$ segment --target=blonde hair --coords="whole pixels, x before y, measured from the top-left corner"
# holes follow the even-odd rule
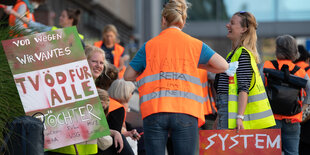
[[[107,33],[108,32],[113,32],[115,34],[116,38],[115,39],[115,43],[118,42],[118,36],[119,36],[117,28],[113,25],[111,24],[109,24],[105,26],[102,31],[104,31],[102,33],[103,35]],[[105,42],[104,37],[103,38],[103,42]]]
[[[185,24],[187,16],[187,10],[190,5],[186,0],[168,0],[170,1],[165,4],[164,3],[164,7],[162,11],[162,18],[163,16],[166,20],[168,24],[168,26],[175,25],[180,27],[181,28]]]
[[[122,103],[128,103],[131,95],[134,91],[135,90],[135,86],[132,82],[128,81],[124,81],[123,79],[118,79],[113,82],[111,86],[108,90],[110,97]]]
[[[86,45],[85,48],[85,54],[88,61],[94,53],[99,53],[103,55],[104,61],[103,59],[104,65],[104,69],[108,67],[108,63],[105,57],[105,53],[101,48],[91,45]]]
[[[260,57],[257,51],[256,42],[257,44],[257,35],[256,30],[258,25],[255,18],[252,14],[248,12],[241,11],[234,14],[242,18],[241,19],[240,25],[243,27],[247,27],[247,31],[242,34],[241,39],[239,44],[237,47],[243,46],[249,50],[252,54],[254,57],[256,61],[256,63],[260,63]]]
[[[98,94],[99,97],[101,101],[102,101],[106,108],[104,108],[104,111],[107,116],[108,112],[109,106],[110,101],[109,96],[107,91],[99,88],[97,88]]]

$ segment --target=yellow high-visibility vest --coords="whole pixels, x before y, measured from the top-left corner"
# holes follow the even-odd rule
[[[250,85],[248,97],[248,102],[244,114],[244,119],[243,121],[244,129],[261,129],[270,127],[276,125],[275,121],[264,86],[255,60],[251,52],[249,52],[245,47],[241,47],[236,50],[231,59],[231,63],[232,62],[238,61],[243,49],[249,53],[251,61],[251,65],[253,69],[253,74]],[[235,73],[233,79],[229,79],[229,86],[228,109],[228,129],[236,129],[236,119],[238,112],[238,89],[237,76]],[[232,53],[231,51],[226,58],[228,58]]]

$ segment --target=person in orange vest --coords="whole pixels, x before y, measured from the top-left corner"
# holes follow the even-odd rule
[[[304,69],[296,66],[293,62],[299,57],[297,47],[296,40],[292,36],[288,35],[285,35],[277,37],[276,42],[276,56],[277,60],[273,62],[271,61],[266,61],[263,66],[263,68],[277,69],[281,69],[283,65],[287,65],[290,72],[295,71],[294,75],[299,77],[304,78],[308,81],[306,89],[306,93],[308,94],[310,93],[309,78]],[[300,135],[300,123],[302,120],[302,111],[292,116],[290,116],[277,114],[273,114],[276,120],[276,128],[280,128],[281,130],[282,149],[284,152],[284,154],[290,154],[299,155],[298,150]],[[309,104],[309,96],[306,96],[303,102],[299,101],[300,106],[307,104]],[[264,85],[269,85],[266,81]],[[262,79],[268,80],[266,77]]]
[[[101,154],[102,150],[104,150],[108,149],[112,145],[116,147],[114,148],[119,148],[117,151],[117,153],[120,153],[122,151],[123,147],[123,140],[120,132],[116,131],[117,130],[110,129],[111,135],[109,136],[105,136],[97,139],[98,149],[99,149],[98,151],[99,153],[97,154]],[[109,108],[110,100],[109,96],[107,91],[99,88],[97,88],[98,94],[99,97],[104,110],[106,116],[107,116]],[[113,139],[111,138],[112,136],[113,138]],[[114,142],[114,145],[113,144]]]
[[[309,67],[310,54],[304,47],[303,45],[298,45],[298,51],[300,56],[295,62],[296,65],[304,69],[310,78],[310,65]]]
[[[309,135],[310,127],[310,117],[309,113],[310,113],[309,105],[307,106],[303,106],[302,112],[303,110],[303,116],[302,121],[300,124],[300,129],[301,127],[300,133],[299,150],[299,154],[301,155],[305,155],[310,154],[310,133]],[[309,77],[310,77],[310,69],[309,62],[310,56],[309,52],[305,49],[303,45],[298,45],[298,51],[300,55],[300,56],[295,62],[296,65],[304,69]],[[304,95],[306,95],[305,92]]]
[[[195,153],[195,148],[198,142],[198,127],[205,123],[204,115],[202,86],[197,69],[199,65],[210,71],[217,73],[225,71],[233,75],[237,67],[237,63],[229,65],[220,55],[214,52],[211,48],[201,41],[186,34],[182,30],[186,22],[188,4],[186,0],[169,0],[164,6],[162,12],[161,25],[162,31],[159,35],[145,43],[139,50],[127,68],[123,79],[130,81],[137,81],[140,99],[140,109],[142,114],[146,155],[161,155],[165,154],[165,148],[169,132],[171,136],[175,154],[182,155],[191,155]]]
[[[39,5],[45,2],[45,0],[17,0],[16,4],[13,6],[12,10],[13,10],[22,16],[26,18],[31,21],[35,21],[35,19],[33,15],[34,9],[38,8]],[[28,28],[28,24],[25,24],[18,19],[13,15],[9,15],[9,25],[12,26],[17,26],[19,30],[20,29],[24,28],[24,29]]]
[[[118,153],[126,155],[134,154],[128,142],[125,137],[130,137],[135,140],[139,140],[141,136],[139,134],[135,129],[130,131],[122,132],[122,128],[124,123],[125,123],[127,110],[124,104],[128,104],[129,101],[132,96],[133,91],[134,93],[135,85],[131,82],[125,81],[121,79],[119,79],[114,81],[108,91],[110,98],[109,111],[108,109],[107,121],[109,125],[109,128],[117,131],[121,133],[123,138],[124,145],[123,150]],[[115,154],[117,150],[113,147],[109,147],[108,149],[101,152],[103,154]]]
[[[29,25],[28,26],[27,28],[31,30],[33,32],[45,32],[55,30],[59,28],[55,26],[49,26],[30,20],[17,12],[11,9],[5,9],[5,11],[6,13],[16,17],[17,18],[25,24]],[[63,10],[60,17],[59,18],[59,24],[61,28],[75,26],[78,24],[81,12],[80,9],[77,9],[67,8]],[[83,43],[84,37],[82,34],[79,34],[79,36],[82,42],[84,48],[85,44]]]
[[[212,81],[209,77],[213,76],[212,73],[205,71],[207,70],[199,69],[200,78],[202,85],[203,92],[204,98],[204,113],[206,121],[206,122],[202,127],[201,125],[201,129],[208,130],[212,130],[215,122],[217,113],[217,109],[215,104],[213,86],[213,82],[215,77],[214,76]]]
[[[119,77],[120,79],[123,78],[123,75],[126,69],[124,62],[129,59],[129,56],[123,51],[125,50],[124,47],[117,43],[118,37],[118,32],[115,26],[111,24],[107,25],[106,25],[103,30],[102,37],[103,37],[101,41],[98,41],[94,43],[95,46],[101,48],[105,51],[107,59],[107,61],[116,66],[119,70]]]

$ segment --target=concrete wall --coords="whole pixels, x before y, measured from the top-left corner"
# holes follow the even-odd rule
[[[135,4],[135,0],[94,0],[95,3],[97,3],[106,9],[114,15],[119,18],[126,23],[131,26],[134,26],[135,24],[135,9],[136,11]]]

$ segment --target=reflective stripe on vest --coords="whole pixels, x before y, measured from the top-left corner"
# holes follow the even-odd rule
[[[83,155],[94,154],[98,153],[98,149],[96,148],[98,148],[97,144],[75,144],[77,148],[79,154]],[[77,154],[75,150],[74,145],[71,145],[64,147],[53,150],[49,150],[52,152],[54,152],[66,154]]]
[[[291,121],[291,123],[300,122],[302,121],[302,110],[301,112],[295,115],[291,116],[286,116],[282,115],[274,114],[275,119],[280,120],[286,119],[290,119]],[[279,65],[279,68],[282,68],[283,64],[285,64],[289,66],[289,71],[292,71],[295,66],[295,64],[290,60],[277,60]],[[304,78],[307,73],[303,69],[299,69],[294,75],[299,77]],[[266,68],[275,69],[275,68],[270,61],[266,61],[263,68]],[[302,101],[299,101],[300,106],[302,106]],[[303,88],[300,94],[302,97]]]
[[[140,87],[146,83],[149,83],[157,80],[166,79],[175,79],[187,81],[195,84],[200,86],[202,85],[199,78],[185,74],[180,73],[168,72],[163,72],[156,74],[148,76],[147,76],[143,78],[137,82],[138,87]]]
[[[244,115],[245,119],[243,121],[244,129],[261,129],[270,127],[275,125],[275,121],[271,109],[268,98],[266,94],[264,86],[260,75],[257,66],[256,62],[251,52],[249,52],[245,47],[241,47],[237,49],[231,59],[231,62],[238,61],[243,49],[244,49],[249,53],[251,60],[251,65],[253,70],[253,74],[249,90],[248,98],[248,102],[245,109]],[[235,73],[233,81],[229,81],[229,87],[228,110],[228,129],[232,129],[236,128],[236,117],[238,113],[238,89],[237,76]],[[231,51],[226,58],[228,58],[232,53]]]
[[[144,102],[146,102],[153,99],[164,97],[180,97],[189,99],[194,100],[198,102],[202,103],[204,102],[204,98],[202,97],[189,92],[180,91],[176,90],[162,90],[160,91],[151,93],[140,97],[140,104]]]
[[[202,48],[202,42],[188,35],[177,29],[171,28],[167,28],[161,32],[158,36],[152,39],[145,44],[146,62],[146,67],[142,74],[138,76],[137,80],[140,99],[140,106],[142,117],[143,118],[156,113],[168,112],[169,113],[181,113],[190,115],[194,117],[198,118],[198,126],[204,124],[205,120],[204,121],[203,98],[202,89],[197,68],[200,55]]]

